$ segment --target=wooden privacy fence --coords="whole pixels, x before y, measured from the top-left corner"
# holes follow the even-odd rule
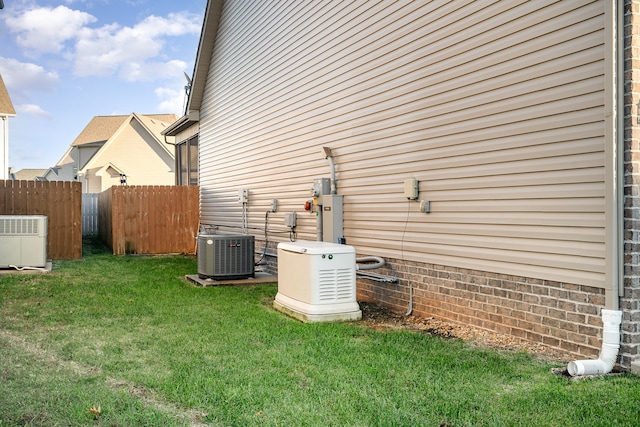
[[[48,219],[47,242],[47,257],[51,259],[78,259],[82,257],[82,189],[80,182],[19,181],[0,180],[0,215],[45,215]]]
[[[99,194],[99,237],[116,255],[131,254],[157,254],[178,253],[195,254],[199,220],[199,187],[193,186],[114,186]]]

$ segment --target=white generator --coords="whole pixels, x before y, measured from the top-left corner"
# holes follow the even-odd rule
[[[278,257],[278,291],[274,303],[274,308],[300,320],[310,322],[348,320],[361,320],[362,313],[356,299],[356,272],[355,249],[350,246],[326,242],[308,241],[280,242],[277,247]]]

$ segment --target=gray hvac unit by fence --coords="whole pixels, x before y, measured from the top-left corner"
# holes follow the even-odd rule
[[[0,217],[0,268],[31,267],[46,267],[47,232],[47,216],[24,216],[4,215]]]
[[[205,279],[223,280],[236,279],[243,279],[255,276],[254,262],[254,255],[255,239],[253,235],[224,235],[202,234],[198,236],[198,277]]]

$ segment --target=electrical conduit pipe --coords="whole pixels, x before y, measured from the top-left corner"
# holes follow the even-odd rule
[[[609,373],[615,364],[620,346],[620,326],[622,319],[622,311],[602,309],[603,333],[603,338],[602,347],[598,359],[594,360],[580,360],[569,362],[567,367],[568,373],[572,376],[586,375],[605,374]]]
[[[385,265],[385,261],[382,257],[376,256],[365,256],[367,257],[356,258],[356,263],[375,262],[375,264],[356,264],[356,270],[365,270],[381,268]]]

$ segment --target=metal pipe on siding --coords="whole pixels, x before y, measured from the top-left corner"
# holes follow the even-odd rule
[[[322,147],[325,158],[329,160],[331,172],[331,194],[337,194],[336,173],[335,167],[335,163],[333,157],[332,152],[330,147]]]
[[[614,220],[616,227],[617,239],[615,247],[617,267],[616,281],[613,285],[614,291],[617,287],[617,298],[610,308],[615,310],[619,309],[619,296],[624,294],[624,130],[624,60],[624,0],[617,0],[614,5],[613,19],[615,26],[614,33],[616,45],[615,65],[614,69],[616,72],[614,97],[615,105],[614,111],[615,117],[614,125],[616,130],[614,137],[614,153],[617,159],[614,165],[616,192],[615,198],[616,207]]]
[[[598,359],[594,360],[580,360],[569,362],[566,369],[571,376],[601,374],[609,373],[615,364],[620,346],[620,329],[622,321],[622,313],[619,309],[619,298],[624,292],[624,237],[623,233],[624,215],[624,84],[624,0],[619,0],[605,4],[610,8],[611,26],[610,41],[615,52],[612,59],[613,63],[609,71],[614,74],[610,83],[613,87],[611,113],[613,117],[611,124],[612,131],[613,159],[611,166],[613,170],[612,207],[612,219],[606,224],[611,227],[611,251],[607,255],[611,256],[612,266],[609,270],[611,274],[610,287],[606,289],[605,304],[609,309],[602,309],[603,335],[602,346]]]

